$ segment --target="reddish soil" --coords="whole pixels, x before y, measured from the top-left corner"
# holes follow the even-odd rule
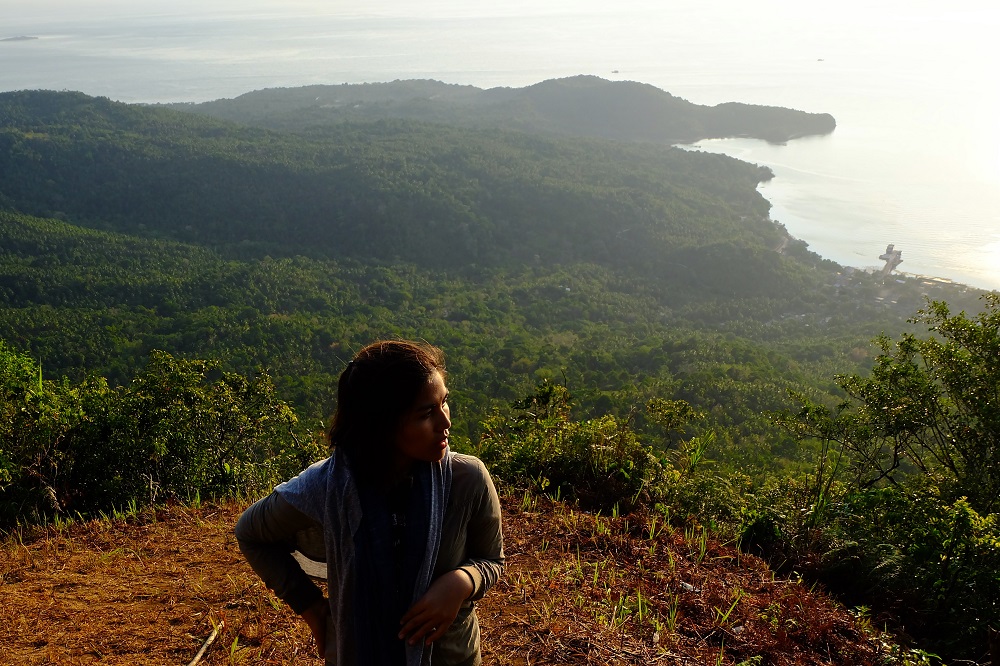
[[[666,528],[641,515],[602,519],[558,503],[512,495],[504,498],[507,575],[479,605],[485,664],[707,664],[787,666],[805,664],[859,665],[893,663],[884,640],[830,599],[795,581],[776,579],[760,560],[705,539],[697,528]],[[11,533],[0,546],[0,664],[188,664],[217,625],[221,631],[200,664],[318,664],[306,627],[265,589],[241,557],[231,532],[242,507],[230,503],[197,508],[169,507],[128,519],[94,521]]]

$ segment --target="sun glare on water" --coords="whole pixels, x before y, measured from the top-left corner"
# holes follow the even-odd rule
[[[982,263],[985,268],[984,273],[987,279],[994,289],[1000,289],[1000,234],[995,234],[995,240],[982,248]]]

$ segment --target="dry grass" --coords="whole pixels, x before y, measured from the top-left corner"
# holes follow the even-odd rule
[[[768,665],[889,663],[878,641],[838,604],[796,582],[776,579],[759,560],[705,538],[699,528],[677,529],[645,516],[596,517],[548,500],[512,495],[504,498],[508,574],[479,606],[486,664],[761,664]],[[241,507],[226,503],[195,509],[172,507],[126,520],[100,520],[9,536],[0,549],[0,664],[187,664],[216,625],[222,629],[202,664],[317,664],[306,628],[260,584],[240,555],[231,532]]]

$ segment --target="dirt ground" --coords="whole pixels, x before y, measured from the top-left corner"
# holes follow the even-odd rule
[[[884,640],[832,601],[794,581],[776,579],[760,561],[704,538],[699,530],[665,526],[649,517],[600,518],[561,504],[514,494],[504,498],[507,574],[477,607],[483,631],[484,664],[767,664],[778,666],[797,664],[893,664]],[[219,633],[199,664],[318,664],[307,628],[261,584],[240,555],[231,531],[243,506],[229,503],[197,507],[168,507],[127,518],[97,520],[9,533],[0,546],[0,664],[189,664],[214,629]]]

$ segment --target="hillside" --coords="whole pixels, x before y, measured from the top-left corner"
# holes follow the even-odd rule
[[[713,106],[697,105],[650,85],[629,81],[609,81],[591,75],[544,81],[527,87],[482,89],[427,80],[411,80],[382,83],[307,86],[299,88],[258,90],[235,98],[197,104],[171,105],[175,108],[255,126],[296,130],[360,119],[408,119],[452,125],[506,129],[659,144],[689,143],[706,138],[745,136],[779,143],[807,135],[827,134],[835,130],[836,122],[830,114],[810,113],[778,107],[750,105],[732,102]]]
[[[786,233],[755,188],[770,172],[729,158],[656,145],[389,118],[313,124],[303,110],[296,131],[266,129],[164,108],[121,104],[80,94],[33,91],[0,94],[0,519],[12,526],[198,496],[257,493],[313,459],[343,366],[362,345],[383,337],[419,338],[441,346],[447,353],[455,448],[484,453],[499,478],[604,508],[643,505],[681,518],[669,536],[689,559],[703,547],[701,523],[730,538],[746,536],[779,567],[787,566],[894,620],[948,658],[979,659],[988,650],[986,618],[997,618],[997,538],[991,475],[991,421],[975,416],[940,445],[972,444],[952,469],[907,448],[930,430],[925,417],[987,390],[955,372],[954,396],[938,396],[934,349],[900,333],[979,331],[953,350],[966,369],[974,349],[994,349],[1000,305],[961,285],[907,278],[887,281],[825,261]],[[714,660],[703,648],[754,639],[743,660],[794,648],[796,640],[841,640],[823,614],[791,619],[751,602],[739,626],[720,625],[745,608],[723,590],[700,607],[674,588],[667,598],[652,578],[614,598],[598,588],[602,575],[647,580],[634,566],[673,571],[661,545],[623,544],[628,557],[594,568],[592,590],[581,579],[554,578],[557,539],[543,532],[531,541],[548,590],[572,593],[583,638],[565,638],[552,600],[514,618],[520,641],[558,660],[618,644],[624,659],[651,652],[654,627],[626,636],[617,618],[656,607],[660,623],[680,607],[702,619],[667,652]],[[607,535],[608,523],[579,526],[581,558]],[[131,554],[109,548],[87,561],[123,563]],[[996,354],[987,354],[973,377],[993,377]],[[976,313],[975,322],[947,316],[948,307]],[[907,391],[941,400],[925,409]],[[928,297],[942,302],[909,322]],[[898,375],[921,380],[901,388],[890,380]],[[144,545],[132,548],[143,563],[154,554]],[[11,626],[30,627],[32,615],[23,615]],[[54,550],[75,549],[56,535]],[[874,385],[856,375],[880,372]]]
[[[252,128],[166,109],[120,104],[75,93],[24,92],[0,94],[0,208],[4,208],[0,254],[0,337],[43,358],[47,372],[78,377],[92,371],[125,382],[153,349],[221,358],[233,369],[273,368],[286,397],[315,418],[323,418],[343,355],[375,336],[404,335],[433,339],[448,349],[464,382],[470,435],[491,406],[523,395],[539,379],[575,368],[602,381],[582,377],[576,386],[622,411],[632,406],[614,396],[639,371],[650,377],[649,394],[667,369],[657,347],[695,344],[684,331],[726,321],[772,339],[789,326],[806,331],[790,314],[819,317],[824,303],[845,311],[843,323],[881,314],[869,304],[835,304],[836,293],[823,285],[835,279],[836,266],[811,254],[766,217],[768,205],[753,188],[769,172],[729,158],[658,147],[391,121],[340,124],[302,136]],[[599,365],[586,358],[596,349],[606,357]]]
[[[242,374],[268,368],[284,398],[310,423],[321,422],[332,408],[334,381],[350,351],[379,336],[423,337],[445,347],[456,382],[457,432],[474,439],[489,412],[531,392],[538,381],[560,378],[572,387],[582,413],[628,415],[654,396],[682,399],[711,414],[712,426],[725,430],[726,459],[768,468],[796,453],[788,433],[776,432],[761,414],[788,406],[788,391],[827,393],[834,373],[864,367],[868,338],[900,329],[928,295],[975,307],[975,297],[956,287],[909,282],[882,287],[866,274],[838,275],[840,267],[815,255],[772,220],[755,186],[770,172],[729,158],[646,145],[431,125],[399,120],[343,123],[300,135],[253,128],[167,109],[121,104],[85,95],[36,91],[0,94],[0,339],[42,361],[46,377],[102,375],[113,385],[130,381],[154,349],[219,361]]]
[[[799,582],[776,578],[758,559],[706,538],[696,525],[678,529],[641,515],[602,519],[564,505],[507,492],[504,500],[507,573],[479,606],[485,664],[769,664],[773,666],[824,664],[854,666],[890,663],[902,653],[875,633],[871,624]],[[21,531],[0,544],[0,622],[5,661],[21,664],[181,664],[189,662],[217,625],[222,629],[201,664],[314,664],[307,630],[265,589],[240,556],[231,532],[241,506],[230,503],[190,509],[175,507],[132,516]]]
[[[671,273],[678,254],[701,248],[702,253],[741,253],[763,273],[783,273],[781,262],[758,261],[761,251],[779,246],[784,234],[767,219],[768,204],[753,189],[770,172],[725,157],[643,146],[536,137],[523,134],[423,125],[399,121],[340,125],[306,137],[246,128],[189,114],[120,104],[70,93],[25,92],[0,95],[0,205],[25,214],[63,219],[92,227],[216,247],[241,256],[292,255],[415,263],[441,268],[517,266],[585,261],[611,264],[634,273]],[[776,286],[787,283],[781,275],[762,276]],[[732,279],[731,288],[746,286],[745,279]]]

